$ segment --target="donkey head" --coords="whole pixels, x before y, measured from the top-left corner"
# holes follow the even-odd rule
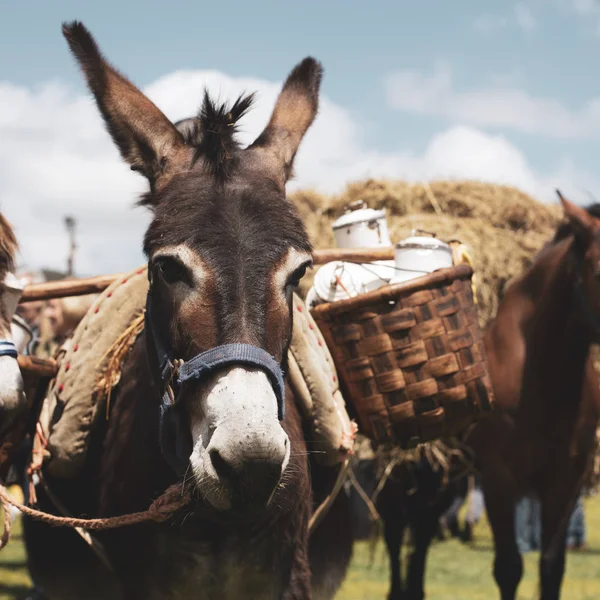
[[[140,202],[152,209],[154,218],[145,236],[144,248],[149,260],[150,292],[153,333],[167,346],[172,357],[186,361],[213,348],[237,343],[264,350],[284,369],[292,328],[292,292],[312,260],[312,250],[304,227],[292,204],[286,199],[285,188],[299,144],[316,115],[322,67],[312,58],[307,58],[294,69],[286,81],[267,126],[253,144],[243,149],[235,140],[236,123],[252,104],[252,96],[240,97],[231,107],[215,105],[206,93],[199,115],[176,126],[145,96],[105,61],[88,31],[78,22],[63,26],[63,32],[84,73],[109,130],[125,161],[148,178],[151,189]],[[291,456],[289,439],[278,418],[278,398],[268,371],[252,365],[230,364],[176,388],[177,446],[183,449],[200,492],[218,510],[267,505]],[[149,357],[156,374],[159,365]]]

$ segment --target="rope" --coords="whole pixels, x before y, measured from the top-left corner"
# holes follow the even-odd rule
[[[102,518],[79,518],[53,515],[49,513],[29,507],[18,502],[11,496],[6,487],[0,484],[0,501],[2,505],[4,514],[3,531],[0,540],[0,551],[6,546],[10,539],[12,524],[10,506],[17,508],[23,514],[52,526],[65,526],[77,529],[94,530],[102,530],[133,525],[150,521],[158,523],[166,521],[174,513],[190,502],[190,495],[184,491],[181,484],[172,485],[144,511],[119,516]],[[319,524],[337,497],[345,481],[350,462],[346,459],[340,470],[332,491],[316,509],[310,519],[308,524],[309,536]]]
[[[309,521],[308,528],[308,535],[310,536],[330,508],[337,497],[344,483],[349,467],[349,459],[345,459],[347,460],[342,464],[332,491],[318,507],[313,513]]]
[[[74,531],[86,542],[91,549],[106,566],[111,572],[115,572],[114,568],[102,543],[87,530],[81,527],[73,527]],[[48,497],[64,518],[65,517],[73,517],[55,494],[53,492],[46,482],[41,472],[39,475],[39,482],[43,487]]]
[[[393,470],[401,461],[402,459],[401,455],[398,454],[388,463],[371,497],[371,501],[375,506],[379,495],[383,489]]]
[[[165,521],[174,513],[187,504],[190,500],[190,495],[184,491],[181,484],[171,486],[144,511],[113,517],[89,519],[57,516],[26,506],[15,501],[4,486],[0,484],[0,501],[4,510],[4,527],[0,543],[0,550],[7,544],[10,538],[11,526],[10,506],[14,507],[24,514],[52,526],[80,527],[91,530],[101,530],[126,526],[152,521],[159,523]]]
[[[351,467],[348,471],[348,477],[351,484],[365,503],[370,513],[372,520],[376,522],[382,520],[373,502],[358,481]]]

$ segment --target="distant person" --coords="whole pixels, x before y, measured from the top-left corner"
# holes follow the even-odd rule
[[[579,496],[569,520],[566,542],[568,550],[585,550],[587,546],[585,520],[583,496],[584,497],[583,491]]]
[[[463,541],[468,542],[473,541],[473,530],[480,519],[485,507],[480,478],[479,474],[475,474],[466,479],[464,492],[458,495],[444,514],[441,519],[452,536],[457,537]],[[468,501],[468,505],[464,528],[461,530],[458,519],[458,514],[465,501]],[[472,485],[470,492],[468,486],[468,482],[471,477]]]
[[[517,545],[521,554],[541,549],[542,523],[540,504],[538,500],[529,496],[525,496],[517,504],[515,514],[515,522]],[[567,524],[566,545],[568,550],[581,550],[586,548],[586,534],[583,498],[584,494],[582,490],[576,502]]]
[[[40,356],[52,356],[56,351],[70,336],[97,298],[97,293],[88,295],[54,299],[49,300],[43,310],[41,322],[41,336],[39,348],[36,354]]]
[[[520,553],[524,553],[539,550],[541,546],[541,510],[539,500],[530,496],[523,496],[517,503],[515,510],[515,518],[516,540],[518,549]]]

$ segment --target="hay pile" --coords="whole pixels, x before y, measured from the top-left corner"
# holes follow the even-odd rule
[[[412,228],[436,233],[442,240],[458,239],[470,245],[473,251],[478,279],[478,299],[482,323],[486,323],[496,312],[499,298],[507,282],[519,274],[529,265],[532,258],[551,237],[562,216],[560,204],[548,205],[542,204],[515,188],[469,181],[440,181],[429,184],[411,184],[401,181],[370,180],[350,184],[341,195],[327,197],[311,191],[299,191],[291,195],[305,222],[316,248],[335,247],[331,223],[343,213],[343,206],[362,198],[370,208],[386,208],[391,237],[394,242],[410,235]],[[312,277],[307,277],[302,290],[306,293],[312,282]]]

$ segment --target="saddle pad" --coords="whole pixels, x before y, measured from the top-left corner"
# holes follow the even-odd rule
[[[47,447],[50,457],[46,465],[49,473],[57,477],[74,477],[83,465],[87,449],[88,440],[91,430],[99,417],[105,418],[105,397],[98,389],[97,383],[106,366],[106,354],[121,334],[143,309],[148,288],[147,271],[145,267],[137,270],[114,282],[101,294],[81,321],[70,338],[61,348],[58,355],[59,369],[56,378],[49,386],[40,416],[40,423],[47,441]]]
[[[288,354],[289,380],[304,417],[310,423],[314,448],[316,458],[322,465],[333,465],[339,463],[352,453],[358,425],[350,421],[340,389],[337,374],[332,357],[317,325],[304,303],[298,296],[293,296],[293,327],[292,340]]]
[[[106,418],[106,385],[98,383],[105,380],[109,353],[143,312],[148,288],[147,269],[143,267],[114,282],[100,296],[77,327],[72,337],[63,345],[58,356],[59,372],[49,387],[40,416],[40,423],[46,439],[48,452],[45,467],[52,476],[64,478],[77,476],[84,463],[91,430],[99,418]],[[344,460],[352,451],[356,425],[350,421],[339,386],[333,361],[316,325],[299,297],[294,296],[294,316],[292,340],[289,355],[289,380],[304,418],[308,420],[314,443],[318,445],[317,459],[324,464],[335,464]],[[109,375],[113,387],[119,381],[120,371]],[[132,343],[139,332],[139,327],[131,339]]]

